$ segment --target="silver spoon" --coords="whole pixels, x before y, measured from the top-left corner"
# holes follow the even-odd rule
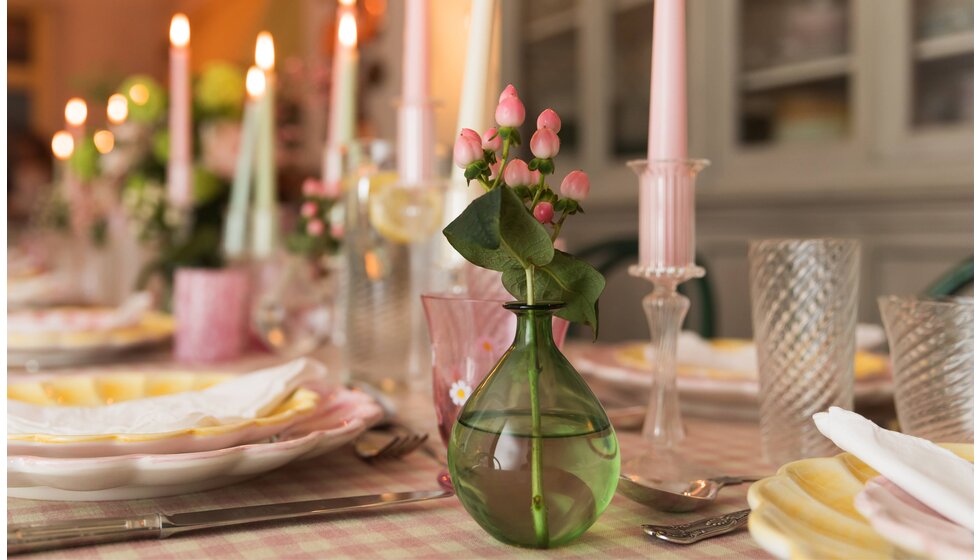
[[[711,504],[717,497],[719,490],[725,486],[757,481],[763,477],[753,476],[725,476],[687,481],[670,482],[646,479],[635,475],[622,474],[619,480],[618,491],[632,500],[665,512],[690,512]]]

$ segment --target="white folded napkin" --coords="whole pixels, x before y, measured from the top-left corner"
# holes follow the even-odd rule
[[[94,331],[112,330],[137,324],[152,305],[152,298],[148,292],[141,292],[132,295],[118,307],[106,309],[62,309],[23,311],[8,313],[7,320],[8,332],[23,333]]]
[[[952,452],[924,439],[883,429],[858,414],[833,406],[829,411],[815,414],[813,418],[818,430],[842,449],[852,454],[913,497],[957,524],[973,530],[973,464],[957,456]]]
[[[750,343],[719,348],[693,331],[682,331],[678,338],[677,362],[690,366],[695,366],[735,372],[742,372],[756,378],[758,369],[755,345]]]
[[[249,373],[200,391],[193,391],[126,401],[99,407],[43,406],[7,399],[7,434],[83,435],[163,433],[201,427],[230,424],[264,416],[286,399],[302,384],[318,381],[327,377],[326,367],[316,361],[303,358],[281,365]]]

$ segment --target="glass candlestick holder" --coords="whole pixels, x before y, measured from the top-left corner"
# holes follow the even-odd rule
[[[694,263],[695,248],[694,221],[694,185],[697,174],[709,164],[706,160],[640,160],[627,164],[637,173],[640,183],[640,261],[629,269],[630,275],[650,281],[654,289],[642,300],[651,335],[650,357],[653,378],[647,411],[642,432],[644,447],[623,465],[623,474],[635,480],[660,481],[688,480],[703,474],[702,468],[684,461],[679,453],[685,434],[682,422],[677,384],[677,341],[685,318],[690,307],[690,300],[677,290],[681,283],[704,276],[705,270]]]

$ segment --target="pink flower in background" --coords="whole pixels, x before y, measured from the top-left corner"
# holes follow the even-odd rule
[[[333,238],[338,239],[342,239],[344,235],[344,224],[341,222],[330,222],[330,233]]]
[[[316,215],[317,211],[317,204],[311,201],[306,201],[301,207],[301,215],[305,218],[309,219]]]
[[[501,163],[502,162],[498,161],[490,165],[490,169],[489,180],[494,181],[498,176]]]
[[[554,210],[553,205],[549,202],[540,202],[533,208],[533,215],[540,223],[545,224],[551,223],[554,216]]]
[[[503,98],[499,103],[495,112],[495,119],[498,125],[502,127],[518,127],[522,125],[525,119],[525,107],[519,98],[515,96],[509,96]]]
[[[455,142],[453,152],[453,159],[455,164],[459,167],[464,169],[474,162],[481,160],[484,157],[482,145],[482,139],[479,134],[472,130],[464,128],[460,133]]]
[[[515,159],[508,162],[504,170],[504,180],[506,184],[512,187],[528,185],[531,184],[531,173],[526,162],[518,159]]]
[[[331,200],[339,198],[341,194],[341,180],[334,180],[322,183],[321,192],[324,197]]]
[[[530,184],[535,185],[539,184],[541,182],[542,176],[541,172],[538,170],[530,171],[531,176],[531,180]]]
[[[560,132],[561,126],[561,121],[558,114],[552,109],[548,108],[541,112],[537,119],[536,123],[537,129],[548,128],[556,133]]]
[[[303,195],[308,197],[322,194],[325,189],[322,182],[313,178],[306,178],[302,185],[302,189]]]
[[[490,150],[495,152],[501,149],[502,145],[502,139],[497,133],[497,128],[491,128],[484,132],[482,139],[482,147],[486,150]]]
[[[533,135],[530,142],[530,147],[532,152],[536,158],[544,159],[548,159],[552,158],[558,154],[560,147],[560,141],[556,133],[551,128],[539,128]]]
[[[507,97],[518,97],[518,93],[516,89],[512,84],[508,84],[501,93],[498,98],[498,103]]]
[[[588,196],[590,188],[590,184],[588,176],[584,171],[578,170],[574,170],[567,175],[563,180],[560,187],[560,192],[566,197],[578,201],[582,201]]]
[[[306,230],[309,235],[314,237],[319,236],[323,234],[325,230],[325,225],[321,220],[317,219],[313,219],[308,222],[306,226]]]

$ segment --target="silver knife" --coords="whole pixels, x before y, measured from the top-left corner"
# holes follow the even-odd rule
[[[452,491],[440,490],[380,494],[252,506],[172,514],[157,513],[139,517],[121,518],[97,518],[45,523],[8,525],[7,547],[8,555],[57,548],[80,546],[134,539],[165,538],[175,534],[197,530],[265,521],[293,519],[417,502],[454,496]]]

